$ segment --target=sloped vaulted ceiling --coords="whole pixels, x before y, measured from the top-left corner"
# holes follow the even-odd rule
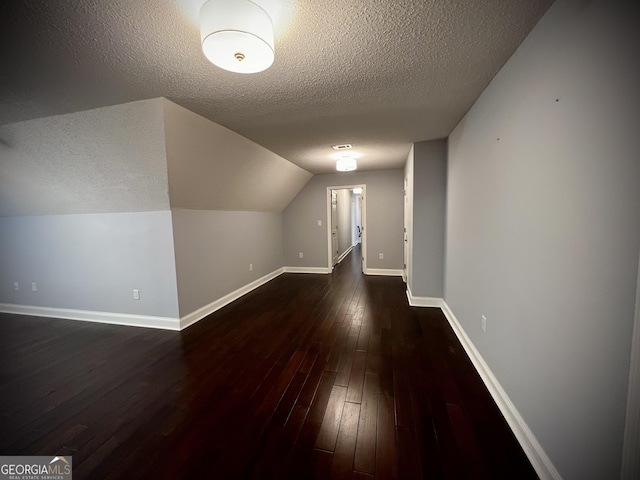
[[[209,64],[201,52],[199,33],[194,17],[204,0],[30,0],[0,2],[0,125],[149,98],[164,97],[250,139],[314,174],[334,171],[329,145],[350,142],[361,151],[360,169],[398,168],[404,163],[411,142],[446,137],[549,6],[553,0],[409,0],[368,2],[333,0],[254,0],[269,9],[286,13],[276,19],[276,60],[271,68],[254,76],[229,73]]]
[[[0,137],[4,140],[0,147],[0,216],[9,216],[153,211],[168,210],[170,206],[169,198],[162,99],[155,99],[15,123],[0,127]]]
[[[207,210],[236,210],[281,212],[313,175],[261,146],[235,133],[167,100],[162,99],[164,107],[165,133],[170,199],[171,208]]]
[[[173,208],[208,210],[239,210],[281,212],[313,175],[245,138],[165,99],[158,98],[80,112],[20,122],[0,127],[3,143],[0,148],[0,216],[45,215],[81,213],[101,213],[157,211]]]

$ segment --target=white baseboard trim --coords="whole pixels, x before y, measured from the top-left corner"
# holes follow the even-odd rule
[[[399,269],[377,269],[367,268],[364,273],[364,274],[368,275],[389,276],[402,276],[403,270]]]
[[[338,259],[338,263],[339,263],[350,253],[351,253],[353,247],[349,247],[344,253],[340,255]]]
[[[323,274],[330,274],[332,271],[332,269],[325,267],[284,267],[284,273],[300,273]]]
[[[176,331],[180,331],[180,322],[178,318],[150,316],[119,313],[56,308],[23,305],[11,304],[0,304],[0,312],[33,316],[50,317],[71,320],[139,327],[162,329]]]
[[[246,294],[270,281],[285,272],[285,268],[280,268],[214,301],[180,318],[179,322],[180,330],[183,330],[209,315],[241,297]]]
[[[417,297],[413,296],[410,288],[407,284],[406,294],[410,306],[423,307],[430,307],[443,308],[444,302],[443,298],[433,297]]]
[[[446,302],[442,301],[442,310],[449,323],[489,391],[537,473],[541,480],[562,480],[561,476],[515,407],[491,370],[462,327]]]
[[[10,304],[0,304],[0,312],[36,316],[49,317],[74,320],[101,323],[161,329],[179,331],[186,328],[244,295],[275,278],[284,272],[285,268],[281,268],[230,293],[191,313],[180,318],[160,317],[118,313],[42,307]]]

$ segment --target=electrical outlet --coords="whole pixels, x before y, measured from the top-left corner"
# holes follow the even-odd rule
[[[249,264],[249,271],[253,271],[253,264]]]
[[[140,291],[138,289],[134,289],[133,292],[133,299],[136,300],[140,300]]]
[[[299,258],[302,259],[303,257],[303,252],[299,252]]]
[[[379,259],[384,259],[384,255],[383,253],[379,253]]]
[[[38,283],[34,282],[32,284],[32,290],[33,292],[37,292],[37,284]]]
[[[483,332],[486,332],[486,327],[487,319],[483,314],[481,317],[481,327]]]
[[[14,282],[14,290],[18,291],[19,289],[19,284],[18,282]]]

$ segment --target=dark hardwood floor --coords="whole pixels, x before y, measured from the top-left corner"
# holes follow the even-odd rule
[[[0,314],[0,455],[72,455],[75,480],[86,478],[353,479],[523,479],[538,478],[439,309],[408,307],[401,278],[361,276],[356,255],[350,254],[331,275],[285,274],[180,333],[52,319]]]

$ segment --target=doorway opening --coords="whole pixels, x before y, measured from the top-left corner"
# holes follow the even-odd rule
[[[360,243],[360,257],[361,273],[366,273],[366,187],[365,184],[327,187],[327,222],[328,266],[330,271]]]

